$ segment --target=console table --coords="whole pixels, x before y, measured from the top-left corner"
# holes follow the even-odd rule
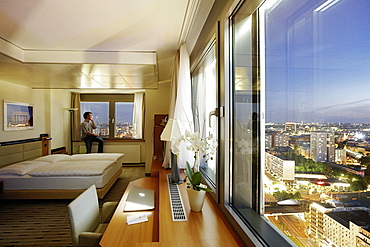
[[[191,211],[187,199],[186,184],[179,185],[180,193],[182,197],[188,221],[172,221],[172,217],[167,180],[167,175],[172,171],[161,169],[161,161],[153,160],[151,176],[130,182],[114,214],[112,219],[107,228],[100,243],[101,247],[127,246],[139,247],[202,246],[226,246],[230,247],[235,246],[243,246],[241,242],[227,223],[217,207],[209,196],[206,197],[205,203],[202,212],[195,213]],[[148,222],[141,223],[130,225],[125,224],[128,216],[136,214],[143,214],[143,212],[124,212],[123,210],[128,193],[132,186],[137,186],[155,190],[156,199],[155,210],[145,211],[148,215]]]

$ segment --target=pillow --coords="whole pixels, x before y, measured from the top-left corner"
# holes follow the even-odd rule
[[[0,174],[7,174],[20,175],[24,175],[33,170],[39,167],[50,164],[49,162],[35,161],[24,161],[9,165],[0,169]]]
[[[49,155],[40,157],[34,160],[35,161],[39,161],[53,163],[58,161],[61,160],[65,159],[69,157],[69,155],[61,154],[52,154],[54,155]]]

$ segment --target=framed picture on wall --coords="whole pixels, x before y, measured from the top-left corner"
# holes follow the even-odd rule
[[[34,106],[27,103],[24,103],[8,101],[4,100],[4,131],[23,130],[35,129],[34,128]]]

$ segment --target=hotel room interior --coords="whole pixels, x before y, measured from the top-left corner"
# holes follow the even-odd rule
[[[0,122],[0,156],[7,155],[1,149],[15,141],[41,138],[45,154],[58,153],[83,154],[85,145],[78,137],[78,123],[83,112],[71,108],[81,108],[75,96],[82,102],[129,98],[131,103],[136,95],[143,95],[141,135],[122,138],[105,136],[104,153],[123,153],[123,172],[99,199],[99,204],[109,201],[120,202],[127,186],[135,185],[152,188],[156,193],[156,205],[147,222],[127,226],[125,221],[112,222],[112,227],[124,232],[119,236],[111,233],[100,242],[101,246],[294,246],[293,242],[263,216],[263,173],[264,103],[263,84],[258,73],[263,73],[263,54],[257,50],[264,45],[258,32],[264,24],[260,15],[267,14],[290,0],[117,0],[96,1],[90,0],[11,0],[0,0],[0,98],[1,102],[0,115],[5,120]],[[208,193],[202,213],[190,212],[188,202],[183,199],[188,221],[177,222],[172,219],[166,179],[171,170],[161,166],[169,149],[159,138],[165,122],[177,116],[190,123],[193,118],[192,111],[198,111],[201,122],[194,129],[206,128],[214,133],[218,143],[214,158],[202,171],[203,181],[213,191]],[[72,242],[67,207],[74,198],[48,199],[5,199],[5,191],[0,197],[0,246],[28,245],[47,246],[70,246]],[[14,102],[33,106],[33,128],[8,128],[6,116],[7,104]],[[302,2],[291,10],[291,20],[275,34],[288,37],[291,25],[299,29],[299,17],[314,11]],[[244,134],[248,141],[246,154],[234,153],[241,130],[253,132]],[[246,110],[245,118],[235,119],[239,109]],[[177,165],[185,169],[185,163],[180,154]],[[184,183],[179,185],[180,195],[184,196]],[[1,190],[6,190],[6,182],[1,185]],[[122,214],[122,204],[116,213]]]

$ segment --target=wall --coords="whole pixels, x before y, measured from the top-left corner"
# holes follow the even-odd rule
[[[50,92],[51,98],[50,106],[51,110],[50,119],[50,132],[49,136],[52,138],[51,145],[51,149],[53,149],[65,146],[69,151],[70,135],[70,119],[69,121],[70,114],[67,110],[63,109],[70,107],[71,103],[71,94],[68,90],[54,89]]]
[[[147,90],[145,93],[145,127],[144,134],[146,150],[146,166],[145,164],[146,169],[146,173],[149,173],[151,167],[153,152],[153,142],[154,142],[153,138],[154,116],[156,114],[168,114],[169,110],[170,85],[171,83],[161,83],[158,90]]]
[[[0,85],[1,89],[0,96],[1,105],[0,110],[0,142],[16,140],[32,138],[37,138],[43,133],[50,133],[50,126],[49,122],[50,116],[50,90],[34,90],[30,88],[2,81],[0,81]],[[4,100],[26,103],[32,104],[34,107],[34,130],[4,131]]]

